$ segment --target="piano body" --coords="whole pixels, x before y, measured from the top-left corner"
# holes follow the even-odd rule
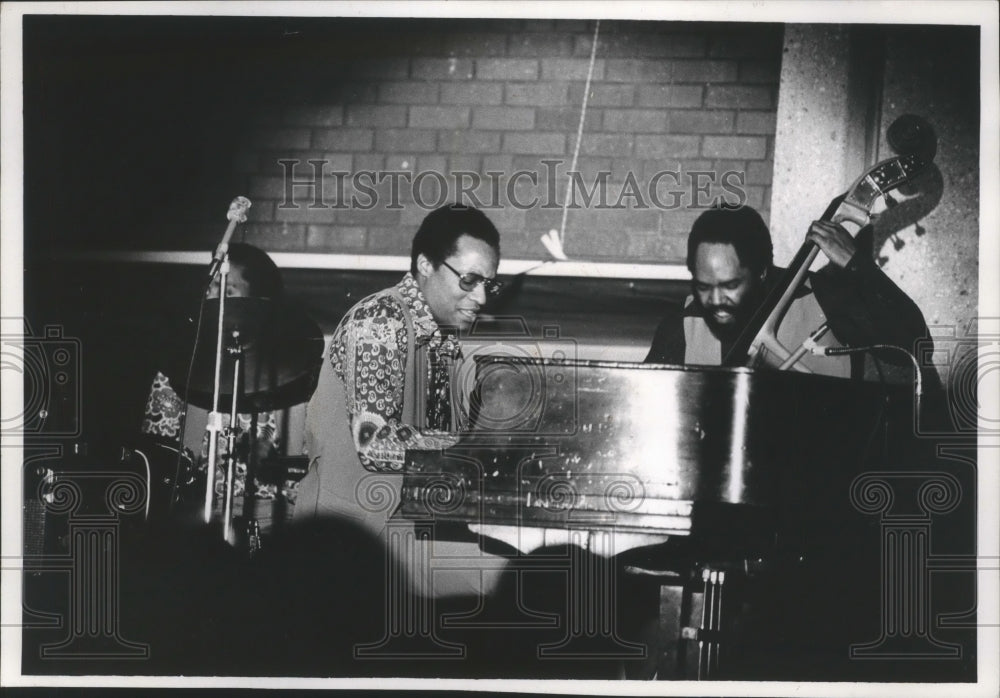
[[[850,508],[849,486],[855,475],[877,463],[889,404],[904,396],[891,396],[885,386],[799,372],[492,356],[479,356],[469,405],[470,427],[455,445],[442,451],[407,451],[399,514],[410,519],[466,524],[475,533],[507,543],[521,553],[565,543],[603,557],[639,560],[626,570],[660,578],[660,644],[656,654],[658,676],[682,676],[706,678],[717,673],[722,626],[705,611],[721,604],[723,580],[776,557],[794,558],[824,543],[824,536],[842,535],[837,519]],[[686,608],[684,620],[669,609]]]
[[[401,510],[404,517],[463,522],[484,534],[502,536],[509,527],[507,540],[526,553],[540,541],[559,540],[555,531],[614,531],[617,543],[611,553],[682,536],[737,552],[772,540],[777,533],[789,538],[804,530],[802,517],[818,516],[825,499],[847,501],[849,480],[871,456],[873,436],[884,418],[886,389],[881,386],[810,374],[718,367],[682,367],[651,364],[477,356],[476,383],[469,401],[470,429],[457,444],[443,451],[407,452]],[[529,535],[532,528],[545,533],[542,537]]]

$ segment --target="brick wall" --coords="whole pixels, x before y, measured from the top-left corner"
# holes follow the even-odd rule
[[[284,65],[299,72],[312,68],[300,87],[254,110],[252,125],[233,162],[253,203],[246,239],[268,250],[408,255],[410,238],[430,205],[459,198],[459,187],[476,195],[500,230],[505,258],[537,258],[544,254],[538,235],[560,226],[568,170],[574,149],[594,30],[594,22],[498,20],[383,23],[361,24],[346,47],[325,49],[320,60],[301,50]],[[588,205],[580,192],[567,220],[566,252],[576,259],[648,262],[682,261],[687,230],[703,204],[721,194],[734,201],[744,191],[747,203],[768,216],[782,32],[779,25],[636,22],[602,22],[577,170],[588,192],[603,181],[606,193],[595,191]],[[288,187],[288,175],[305,184]],[[392,197],[393,178],[400,194]]]

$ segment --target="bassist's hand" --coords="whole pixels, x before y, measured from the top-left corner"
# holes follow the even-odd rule
[[[816,244],[834,265],[842,269],[846,267],[854,255],[857,249],[854,240],[844,227],[832,222],[821,220],[815,220],[811,225],[807,234],[806,239]]]

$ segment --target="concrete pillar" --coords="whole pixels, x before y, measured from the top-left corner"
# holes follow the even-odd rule
[[[903,204],[876,225],[875,252],[885,271],[921,308],[929,324],[948,336],[964,338],[977,315],[979,300],[980,116],[979,33],[975,27],[898,27],[887,33],[882,132],[900,115],[910,113],[922,116],[934,127],[939,142],[934,167],[921,182],[921,198],[912,196],[918,192],[901,191],[894,197]],[[882,142],[879,155],[884,158],[894,155]]]
[[[881,67],[873,56],[870,42],[862,45],[857,39],[857,30],[845,25],[787,25],[785,34],[776,126],[773,185],[770,221],[777,265],[786,265],[801,245],[810,223],[820,216],[834,197],[844,192],[870,163],[875,97],[872,86],[878,84]]]

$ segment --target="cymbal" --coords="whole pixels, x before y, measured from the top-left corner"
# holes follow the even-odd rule
[[[298,306],[288,302],[255,297],[235,297],[225,299],[223,326],[223,359],[220,377],[221,392],[218,410],[228,414],[232,403],[235,358],[240,358],[240,380],[237,392],[237,411],[247,413],[281,409],[307,401],[315,388],[323,358],[324,340],[319,326]],[[170,376],[175,391],[189,403],[212,411],[219,299],[205,300],[196,346],[194,342],[197,327],[194,319],[187,322],[180,344],[186,349],[174,353]],[[194,359],[189,386],[184,386],[193,351]]]

